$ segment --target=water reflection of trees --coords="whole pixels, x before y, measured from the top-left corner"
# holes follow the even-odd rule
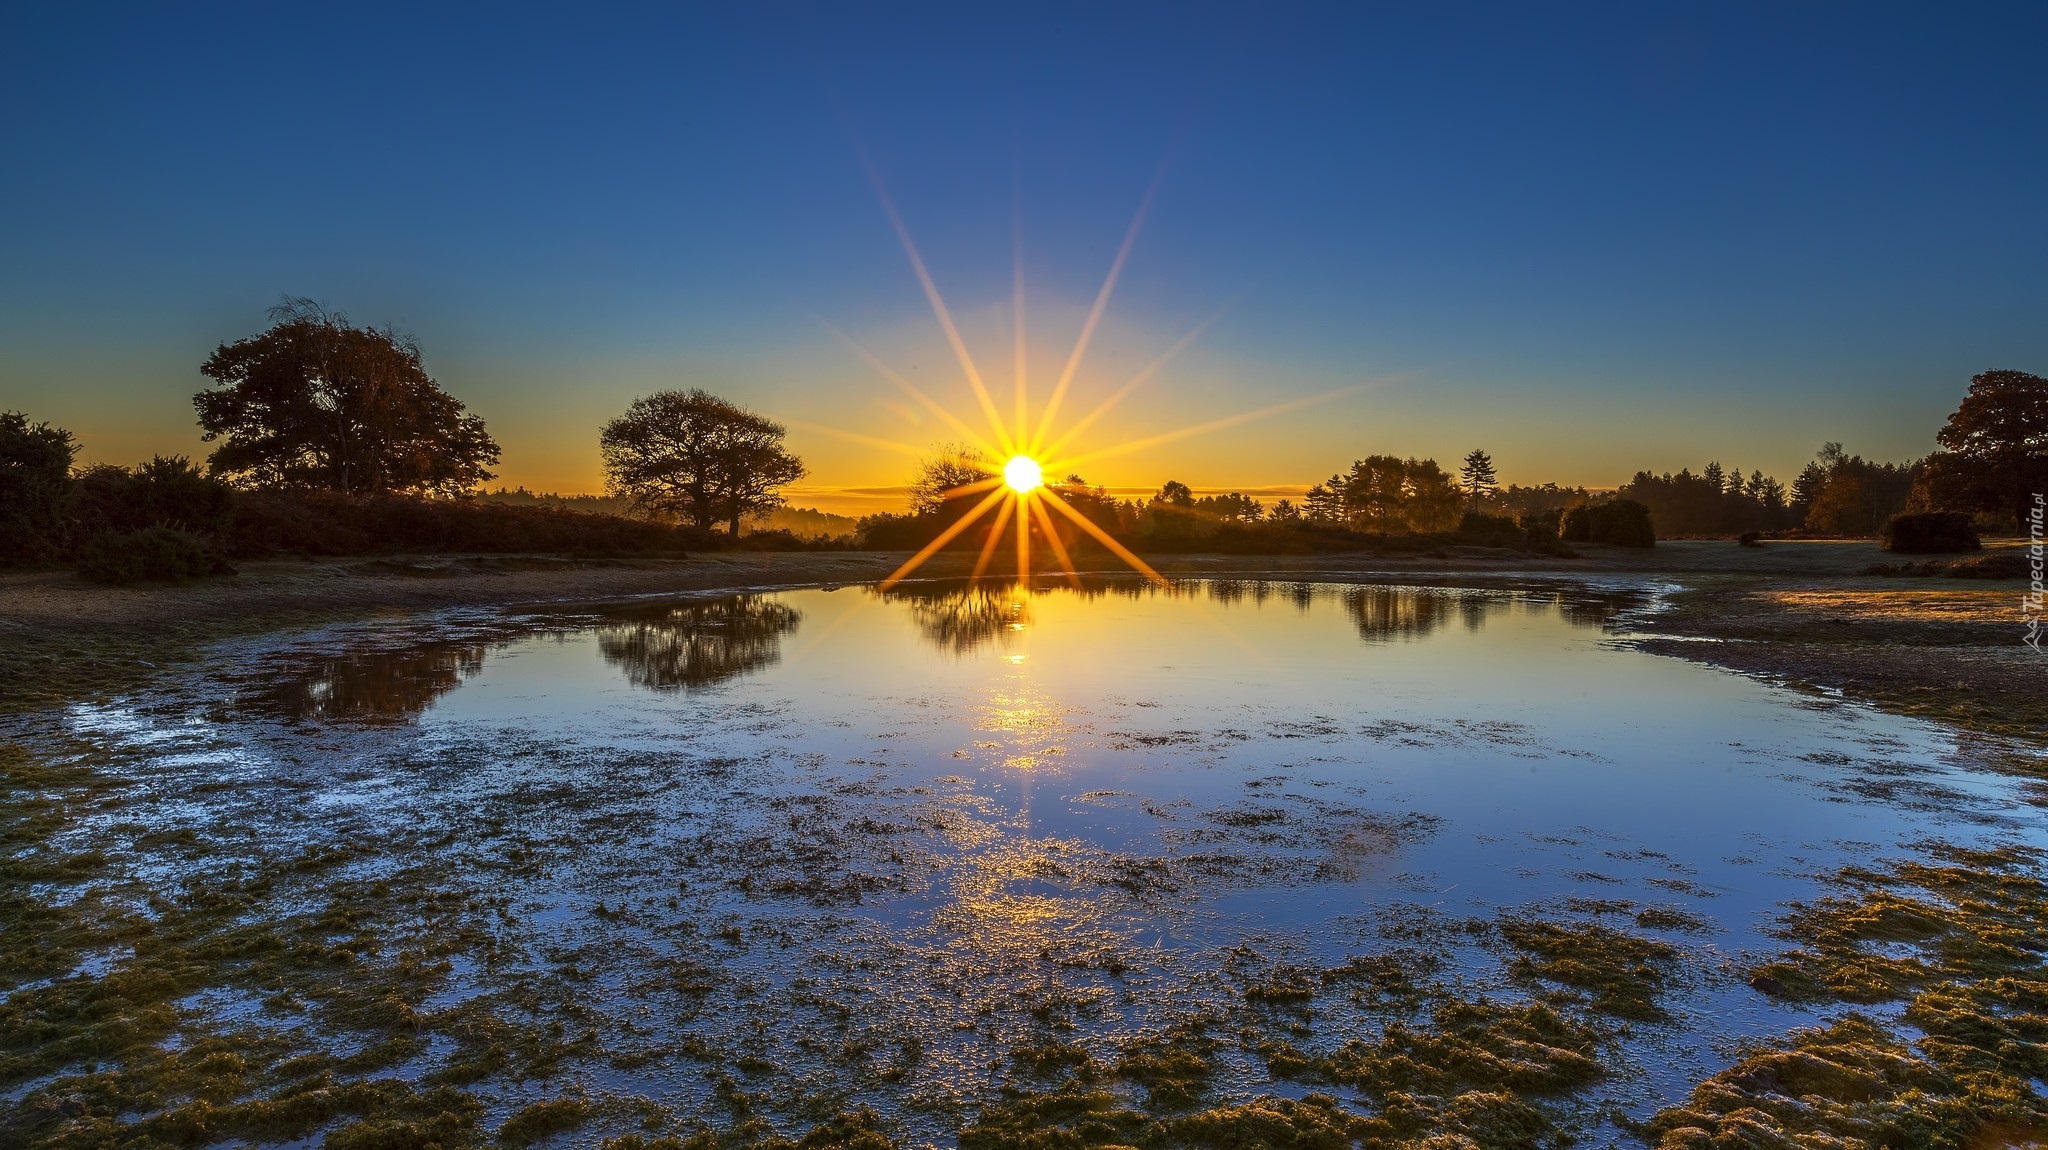
[[[1420,588],[1359,586],[1346,588],[1342,593],[1342,602],[1362,638],[1369,640],[1408,639],[1425,637],[1464,613],[1468,626],[1475,628],[1484,624],[1486,608],[1478,605],[1476,615],[1461,611],[1460,597],[1448,592]]]
[[[1626,593],[1591,593],[1567,591],[1509,593],[1483,590],[1386,586],[1345,587],[1339,594],[1361,637],[1369,641],[1421,638],[1457,620],[1469,631],[1478,632],[1496,617],[1518,610],[1539,614],[1555,612],[1567,624],[1591,628],[1603,627],[1620,612],[1636,604],[1637,597]]]
[[[1028,585],[1011,575],[973,580],[935,580],[903,584],[873,592],[886,601],[904,603],[923,637],[940,648],[960,655],[1031,626],[1030,597],[1046,593],[1065,594],[1088,600],[1106,597],[1183,599],[1201,597],[1225,607],[1261,606],[1276,598],[1306,613],[1318,602],[1338,601],[1363,637],[1369,641],[1422,638],[1454,623],[1476,633],[1498,617],[1512,612],[1553,613],[1574,626],[1603,627],[1621,611],[1640,605],[1641,595],[1626,591],[1495,589],[1383,585],[1357,585],[1231,578],[1185,579],[1159,583],[1131,578],[1080,577],[1079,585],[1036,578]]]
[[[290,721],[407,721],[424,712],[435,700],[481,670],[487,648],[485,644],[448,642],[393,651],[359,652],[322,660],[297,673],[238,693],[238,704]]]
[[[1031,622],[1027,590],[1017,578],[969,580],[955,580],[898,584],[877,594],[885,601],[904,603],[914,625],[928,642],[953,654],[965,654],[989,642],[1028,628]]]
[[[780,659],[781,638],[797,630],[802,613],[776,599],[744,595],[722,599],[673,604],[612,613],[609,622],[597,629],[598,646],[606,661],[622,668],[634,684],[663,692],[703,688],[771,665]]]

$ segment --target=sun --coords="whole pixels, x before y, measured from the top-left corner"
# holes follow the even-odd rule
[[[1020,494],[1027,493],[1043,486],[1043,470],[1038,462],[1026,455],[1017,455],[1008,460],[1003,469],[1004,481],[1010,489]]]
[[[1013,520],[1018,578],[1030,578],[1032,523],[1068,578],[1079,586],[1078,574],[1055,519],[1063,519],[1145,577],[1164,584],[1165,578],[1068,501],[1066,486],[1046,483],[1046,472],[1073,475],[1079,466],[1331,400],[1369,385],[1361,383],[1079,453],[1068,450],[1090,427],[1156,374],[1229,310],[1228,305],[1195,326],[1082,417],[1061,425],[1059,415],[1134,244],[1161,177],[1156,175],[1127,231],[1062,369],[1034,419],[1026,385],[1025,319],[1021,230],[1016,241],[1012,325],[1016,339],[1013,412],[1006,418],[981,373],[877,171],[863,153],[861,161],[986,423],[986,430],[975,428],[838,328],[825,325],[862,360],[964,439],[983,478],[943,492],[946,499],[980,496],[969,509],[879,584],[886,591],[986,516],[994,518],[972,572],[979,578],[1010,531],[1004,524]],[[860,442],[921,455],[921,448],[825,426],[805,425]]]

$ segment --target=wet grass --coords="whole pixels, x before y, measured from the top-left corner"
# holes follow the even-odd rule
[[[0,747],[5,796],[4,998],[0,1020],[0,1144],[69,1149],[279,1142],[317,1136],[341,1148],[553,1144],[604,1139],[616,1147],[895,1146],[913,1142],[905,1117],[845,1108],[853,1082],[914,1085],[929,1068],[924,1035],[864,1029],[845,1003],[823,994],[803,1045],[846,1078],[806,1103],[787,1092],[794,1068],[727,1037],[645,1045],[581,1003],[612,977],[602,954],[560,949],[543,972],[499,937],[514,909],[437,859],[454,849],[496,856],[483,874],[529,875],[546,866],[548,829],[477,811],[468,846],[453,835],[407,842],[354,832],[268,847],[225,823],[173,826],[136,820],[134,782],[102,768],[91,749]],[[1110,986],[1147,960],[1114,945],[1035,951],[1042,968],[1077,982],[1033,995],[1022,1012],[1045,1036],[1011,1048],[1000,1088],[934,1104],[965,1146],[1396,1146],[1441,1133],[1502,1147],[1561,1145],[1625,1015],[1653,1015],[1659,944],[1598,926],[1558,927],[1555,935],[1520,922],[1440,924],[1441,940],[1500,947],[1505,978],[1529,984],[1530,999],[1480,997],[1447,980],[1433,950],[1397,944],[1323,970],[1271,962],[1247,950],[1240,996],[1123,1038],[1090,1037]],[[861,833],[880,842],[870,853],[917,858],[902,832],[913,818],[881,822],[814,803],[762,823],[787,832],[750,840],[754,852],[729,879],[760,871],[751,900],[806,905],[845,884],[805,852],[829,840],[843,869]],[[681,1115],[656,1098],[584,1094],[594,1069],[700,1063],[726,1118]],[[715,954],[698,949],[645,976],[666,1002],[686,1004],[737,991]],[[1249,1060],[1271,1078],[1350,1094],[1353,1099],[1221,1096],[1218,1072]],[[610,929],[647,929],[662,904],[616,898],[587,912]],[[764,928],[690,922],[683,935],[743,947]],[[88,846],[80,820],[128,832],[131,845],[111,855]],[[479,992],[456,996],[458,963],[498,971]],[[1318,1043],[1322,1025],[1338,1033],[1371,1030],[1377,1038]],[[1586,969],[1560,965],[1556,952],[1576,945]],[[814,1112],[809,1133],[789,1133],[791,1116]],[[816,881],[777,884],[765,876],[807,874]],[[597,817],[580,798],[569,817]],[[705,842],[699,873],[717,856]]]
[[[532,785],[462,810],[460,827],[256,842],[230,818],[177,826],[144,808],[93,746],[0,747],[0,1145],[74,1148],[264,1143],[319,1136],[331,1147],[595,1144],[633,1150],[925,1145],[935,1125],[970,1147],[1558,1148],[1588,1136],[1602,1085],[1629,1073],[1621,1042],[1643,1028],[1665,1026],[1684,948],[1613,924],[1669,934],[1707,929],[1690,911],[1588,899],[1570,915],[1434,921],[1333,966],[1253,956],[1228,967],[1226,993],[1122,1027],[1157,959],[1114,935],[1027,940],[949,978],[960,1007],[919,1024],[914,1005],[869,1020],[848,987],[888,980],[843,948],[849,976],[770,999],[727,958],[793,947],[792,914],[836,915],[874,895],[907,896],[929,881],[929,834],[964,842],[989,831],[962,800],[918,795],[886,810],[826,796],[759,796],[763,821],[671,841],[680,860],[655,899],[627,882],[579,905],[581,935],[530,921],[498,891],[572,863],[579,843],[638,833],[634,804]],[[1962,852],[1930,845],[1919,859],[1838,874],[1839,895],[1799,909],[1785,925],[1796,948],[1753,971],[1756,989],[1791,1001],[1871,1010],[1751,1052],[1642,1129],[1671,1148],[1825,1144],[1967,1148],[2048,1128],[2031,1081],[2047,1076],[2041,859],[2025,852]],[[1165,906],[1193,891],[1326,879],[1328,865],[1287,854],[1360,823],[1361,812],[1334,803],[1284,812],[1262,802],[1209,816],[1177,855],[1107,857],[1049,839],[999,862],[1005,873]],[[639,1068],[712,1082],[710,1104],[596,1087]],[[638,966],[605,946],[653,934],[674,949]],[[1043,975],[1044,983],[1000,1008],[967,984],[989,979],[1011,988]],[[1497,977],[1479,987],[1453,971],[1457,950],[1481,952]],[[750,1015],[755,1030],[692,1029],[698,1011]],[[990,1066],[979,1087],[948,1093],[934,1083],[968,1065]],[[1373,841],[1402,842],[1434,828],[1373,825]],[[1255,866],[1218,847],[1248,841],[1271,849]],[[551,945],[515,944],[521,928]]]
[[[1859,1145],[1888,1150],[1942,1150],[2023,1145],[2048,1139],[2048,1106],[2037,1087],[2048,1075],[2048,934],[2048,892],[2040,853],[2017,847],[1981,851],[1924,843],[1922,858],[1841,870],[1833,879],[1839,893],[1793,911],[1784,932],[1798,947],[1754,969],[1751,985],[1775,997],[1810,1003],[1838,1002],[1878,1010],[1791,1035],[1783,1045],[1761,1046],[1696,1089],[1688,1103],[1659,1113],[1643,1130],[1667,1150],[1793,1145]]]

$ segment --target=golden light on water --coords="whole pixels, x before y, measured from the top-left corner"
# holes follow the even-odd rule
[[[1011,490],[1021,494],[1030,492],[1043,486],[1043,470],[1038,462],[1026,455],[1018,455],[1011,458],[1004,466],[1004,481]]]

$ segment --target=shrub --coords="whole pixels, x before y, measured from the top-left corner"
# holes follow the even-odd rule
[[[70,466],[77,448],[68,432],[45,423],[31,424],[21,412],[0,412],[0,565],[49,559],[57,552],[64,505],[71,484]]]
[[[750,532],[728,544],[733,550],[748,551],[798,552],[849,550],[854,548],[849,536],[800,536],[786,529],[777,528]]]
[[[90,540],[104,533],[133,533],[154,525],[210,536],[225,534],[232,520],[235,496],[226,483],[205,473],[183,456],[158,456],[132,470],[112,465],[95,466],[78,477],[70,502],[69,514],[73,539]]]
[[[1744,532],[1738,537],[1739,545],[1745,547],[1763,547],[1762,532],[1752,530]]]
[[[1489,536],[1506,534],[1519,535],[1525,530],[1513,517],[1490,515],[1468,510],[1463,516],[1457,528],[1459,534]]]
[[[91,581],[120,585],[146,580],[165,580],[175,582],[206,575],[216,567],[206,540],[189,532],[162,526],[154,526],[131,532],[105,532],[94,537],[85,545],[79,567],[80,574]]]
[[[1582,505],[1567,512],[1563,520],[1562,536],[1567,542],[1600,543],[1629,547],[1652,547],[1656,543],[1649,507],[1632,500],[1617,499],[1603,503]]]
[[[1981,550],[1981,544],[1970,514],[1962,512],[1927,512],[1895,515],[1885,525],[1882,532],[1882,545],[1884,549],[1900,553],[1918,554],[1958,552]]]
[[[517,553],[522,552],[637,554],[719,549],[727,542],[720,536],[693,528],[545,506],[516,505],[460,499],[354,495],[330,490],[273,490],[239,494],[227,544],[228,554],[239,558],[275,554],[326,555],[439,552]]]

